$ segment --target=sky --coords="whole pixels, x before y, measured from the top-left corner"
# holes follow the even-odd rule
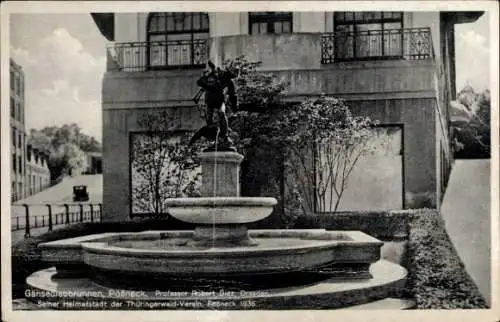
[[[11,56],[16,62],[21,65],[25,74],[26,124],[27,129],[33,128],[40,129],[45,126],[58,125],[74,122],[80,126],[83,132],[94,137],[100,141],[102,137],[101,106],[101,92],[102,78],[105,71],[106,61],[105,47],[107,42],[101,34],[89,14],[11,14],[10,30]]]
[[[12,58],[21,65],[25,73],[26,103],[26,128],[40,129],[47,126],[76,122],[86,134],[94,136],[98,140],[102,140],[101,107],[101,94],[102,78],[105,71],[106,61],[105,47],[107,42],[98,30],[89,14],[11,14],[10,19],[10,53]],[[479,91],[489,88],[489,68],[490,55],[489,22],[487,13],[474,23],[460,24],[455,27],[456,45],[456,79],[457,91],[467,84]]]
[[[456,86],[458,91],[468,83],[477,91],[482,91],[486,89],[490,89],[490,45],[489,22],[489,16],[486,11],[475,23],[461,24],[455,25],[455,44],[456,66]]]

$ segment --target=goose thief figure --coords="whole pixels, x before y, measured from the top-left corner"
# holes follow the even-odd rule
[[[236,77],[236,73],[228,68],[223,70],[209,61],[207,64],[207,69],[201,77],[197,80],[197,84],[201,89],[193,99],[196,104],[204,92],[205,98],[205,102],[207,107],[206,116],[206,125],[197,131],[191,139],[190,144],[192,144],[202,137],[204,137],[210,141],[218,142],[204,151],[212,151],[216,149],[219,151],[236,151],[232,141],[229,137],[229,132],[228,121],[226,113],[226,105],[229,105],[233,111],[237,109],[237,99],[235,91],[235,86],[232,80]],[[217,112],[218,123],[213,122],[214,112]]]

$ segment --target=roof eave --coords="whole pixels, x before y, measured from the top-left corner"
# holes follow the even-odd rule
[[[91,15],[99,30],[102,35],[109,41],[114,41],[115,32],[114,31],[114,13],[91,13]]]

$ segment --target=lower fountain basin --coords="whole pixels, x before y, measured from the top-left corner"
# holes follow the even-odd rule
[[[193,237],[193,231],[176,231],[108,234],[106,236],[96,235],[73,240],[64,240],[41,244],[43,260],[50,263],[63,270],[66,264],[82,264],[97,272],[127,274],[130,278],[135,275],[168,276],[193,276],[221,278],[242,275],[249,276],[314,270],[323,271],[332,276],[369,278],[369,266],[380,259],[380,249],[383,243],[378,240],[358,231],[292,230],[256,230],[249,232],[250,237],[259,243],[254,246],[217,247],[199,246],[188,243]]]
[[[37,310],[79,310],[86,309],[73,305],[93,301],[100,305],[91,308],[97,310],[232,310],[264,310],[331,309],[342,308],[396,296],[396,292],[404,286],[407,273],[403,267],[384,260],[380,260],[372,265],[370,271],[373,276],[371,280],[353,280],[325,279],[301,285],[276,287],[269,285],[253,290],[243,287],[238,290],[213,286],[207,289],[194,288],[187,285],[183,289],[167,288],[163,290],[158,287],[148,291],[141,287],[136,290],[131,290],[121,283],[116,286],[104,285],[93,280],[93,274],[85,274],[69,277],[61,277],[54,267],[35,272],[27,278],[26,283],[28,287],[26,293],[29,300],[33,302]],[[37,302],[47,303],[49,300],[51,305],[44,306],[36,305]],[[84,302],[82,293],[86,296]]]
[[[198,224],[243,224],[261,220],[269,216],[277,202],[276,198],[256,197],[207,197],[205,198],[175,198],[166,200],[166,204],[170,215],[181,221]]]

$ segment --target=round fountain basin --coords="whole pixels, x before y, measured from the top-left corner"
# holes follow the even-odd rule
[[[83,252],[83,262],[98,271],[111,271],[125,273],[140,274],[194,276],[221,276],[263,274],[301,271],[329,264],[335,264],[363,266],[366,273],[370,263],[377,261],[380,257],[381,242],[369,238],[364,240],[354,240],[348,234],[318,230],[314,231],[251,231],[249,235],[259,243],[255,246],[219,247],[199,247],[189,243],[193,236],[193,232],[172,231],[150,236],[134,234],[97,242],[85,242],[81,244]]]
[[[181,221],[198,224],[242,224],[249,223],[261,220],[269,216],[277,202],[276,198],[254,197],[206,197],[202,198],[175,198],[166,200],[166,204],[170,215]]]

